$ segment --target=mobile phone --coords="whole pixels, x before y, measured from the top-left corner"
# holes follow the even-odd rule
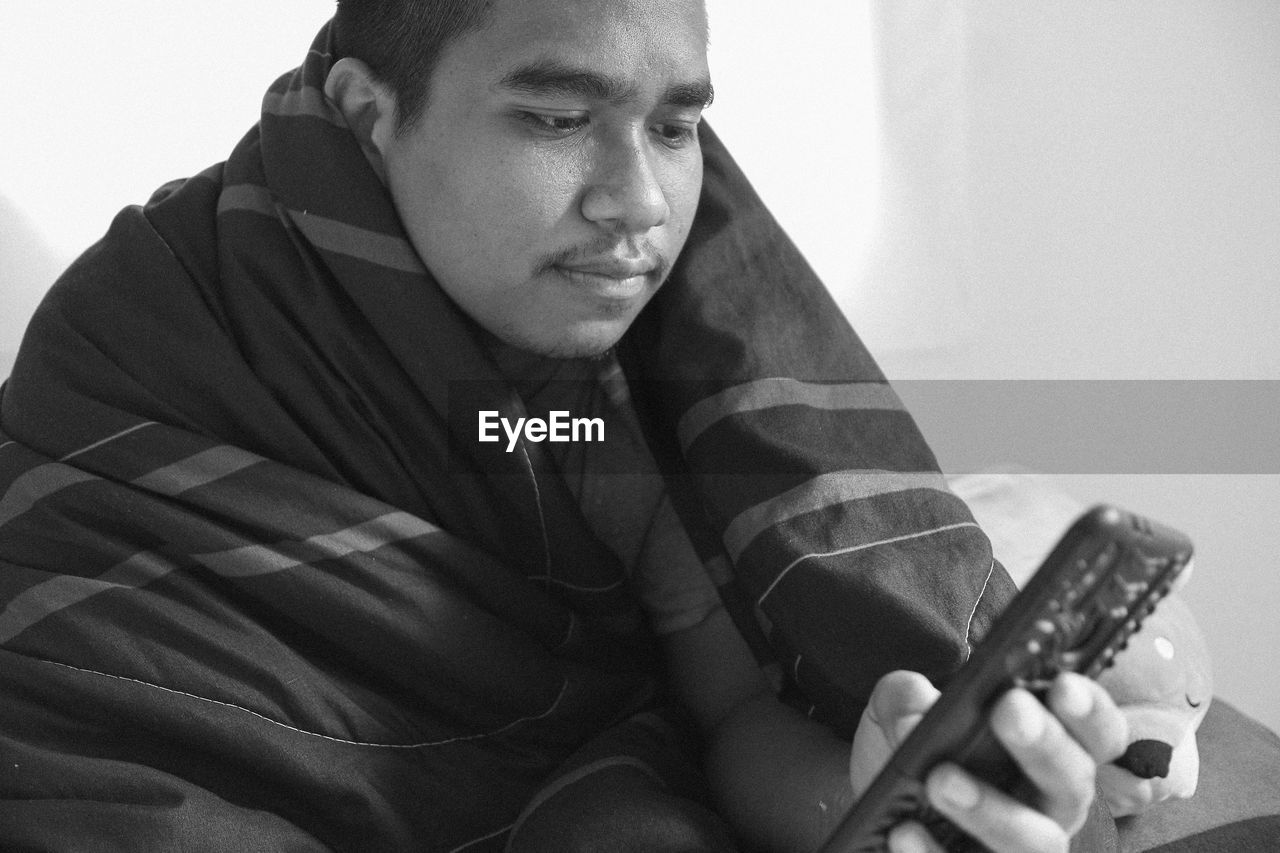
[[[888,830],[905,819],[919,820],[949,851],[983,849],[926,803],[922,784],[927,773],[942,760],[954,762],[1001,789],[1014,792],[1027,783],[988,726],[989,707],[1009,688],[1022,685],[1043,700],[1055,676],[1068,670],[1096,678],[1110,663],[1169,590],[1192,556],[1192,543],[1184,534],[1113,506],[1099,505],[1086,512],[1070,527],[1026,585],[1000,615],[965,665],[951,678],[936,701],[822,847],[823,853],[867,853],[886,850]]]

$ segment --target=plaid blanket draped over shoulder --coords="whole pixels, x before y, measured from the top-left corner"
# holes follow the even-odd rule
[[[525,807],[596,771],[630,767],[678,794],[693,789],[663,708],[661,664],[614,555],[595,538],[543,446],[525,441],[516,453],[475,440],[474,415],[450,414],[450,391],[466,385],[476,404],[515,419],[524,404],[496,372],[473,327],[432,281],[405,237],[385,191],[321,89],[332,57],[326,27],[301,66],[267,93],[260,121],[223,164],[159,190],[146,206],[126,209],[53,288],[34,319],[3,397],[0,446],[0,847],[27,849],[501,849]],[[920,434],[828,297],[709,130],[704,132],[706,182],[694,233],[669,282],[626,339],[621,356],[690,532],[739,624],[790,698],[847,734],[879,674],[903,666],[944,679],[1012,590],[963,504],[948,494]]]

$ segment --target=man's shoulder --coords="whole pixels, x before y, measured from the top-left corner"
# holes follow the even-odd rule
[[[191,177],[169,182],[159,187],[139,210],[145,220],[146,225],[171,253],[191,271],[216,269],[217,215],[222,186],[223,164],[218,163]]]
[[[55,284],[46,300],[59,301],[97,293],[103,289],[153,286],[176,275],[197,279],[213,275],[217,268],[216,215],[221,183],[221,164],[191,177],[172,181],[158,188],[144,204],[125,207],[115,216],[103,237],[87,249],[72,263]]]
[[[140,350],[157,329],[173,329],[175,318],[184,317],[205,303],[218,278],[217,207],[221,184],[221,166],[161,186],[145,204],[125,207],[113,219],[104,236],[80,254],[56,280],[36,308],[14,362],[10,380],[16,385],[27,369],[49,358],[51,350],[65,349],[73,340],[91,340],[100,347]]]

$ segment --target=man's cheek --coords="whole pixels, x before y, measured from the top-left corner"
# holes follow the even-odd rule
[[[673,195],[675,200],[669,203],[672,210],[673,238],[679,242],[677,248],[682,247],[689,234],[700,202],[703,171],[701,158],[698,158],[696,169],[680,183]]]

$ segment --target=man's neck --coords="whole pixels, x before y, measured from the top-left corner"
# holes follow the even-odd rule
[[[491,333],[481,330],[482,345],[490,355],[502,375],[515,386],[518,392],[526,399],[542,390],[549,382],[596,382],[603,371],[613,363],[615,356],[612,349],[595,356],[564,358],[549,356],[527,350],[507,343]]]

